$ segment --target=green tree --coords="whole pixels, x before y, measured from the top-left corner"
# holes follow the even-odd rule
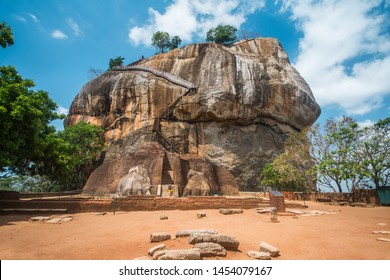
[[[232,43],[236,41],[237,40],[237,36],[236,35],[237,29],[234,27],[230,25],[219,25],[215,28],[213,28],[208,31],[206,35],[206,41],[209,42],[214,42],[218,44],[222,44],[227,45]]]
[[[311,152],[312,152],[310,143],[307,136],[308,128],[300,132],[292,132],[289,136],[285,143],[284,152],[278,156],[270,163],[265,166],[261,174],[262,179],[261,184],[281,190],[296,191],[304,191],[315,189],[315,183],[316,175],[314,167],[314,163]]]
[[[158,31],[153,34],[152,39],[152,43],[151,45],[162,53],[163,53],[168,50],[172,50],[176,48],[178,48],[182,41],[181,40],[179,36],[170,37],[169,33],[162,31]]]
[[[123,64],[123,62],[125,58],[124,58],[120,56],[117,57],[109,60],[109,69],[113,69],[111,68],[118,66],[122,66]]]
[[[181,40],[179,36],[175,36],[173,37],[172,38],[170,44],[170,50],[172,50],[178,48],[182,41]]]
[[[158,31],[154,33],[152,37],[152,43],[151,45],[161,52],[163,53],[168,49],[170,48],[171,44],[170,37],[169,33],[162,31]]]
[[[357,159],[362,163],[362,167],[366,176],[373,184],[377,188],[382,186],[386,186],[390,184],[390,117],[379,121],[374,125],[362,129],[361,133],[360,144],[356,152]]]
[[[46,137],[55,131],[54,127],[50,126],[50,122],[56,119],[64,117],[56,113],[57,106],[55,102],[49,98],[48,93],[40,90],[36,91],[32,90],[34,83],[30,80],[22,78],[13,66],[2,66],[0,69],[0,168],[3,172],[7,168],[11,169],[14,173],[25,174],[31,171],[34,167],[34,162],[45,156]]]
[[[46,175],[61,186],[63,190],[70,190],[82,188],[89,176],[96,166],[95,164],[105,147],[102,127],[81,122],[72,126],[67,126],[64,130],[52,135],[47,142],[48,145],[46,161],[42,162],[40,173]]]
[[[14,44],[14,39],[13,35],[12,30],[5,22],[0,22],[0,45],[4,48],[5,48]]]
[[[344,116],[337,121],[328,120],[322,133],[320,129],[311,131],[311,140],[314,146],[314,157],[316,161],[316,168],[318,173],[317,182],[321,185],[332,189],[341,193],[344,186],[349,193],[360,186],[358,185],[365,179],[364,163],[357,155],[360,146],[361,132],[356,121],[349,117]]]

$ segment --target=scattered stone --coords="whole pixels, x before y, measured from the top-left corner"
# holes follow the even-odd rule
[[[224,215],[240,214],[244,213],[243,212],[243,210],[239,209],[220,209],[219,212],[220,213]]]
[[[60,217],[54,218],[47,220],[46,219],[46,223],[56,224],[57,223],[67,222],[73,220],[73,217],[69,216],[64,216],[66,217]]]
[[[33,221],[45,221],[50,220],[50,217],[44,216],[39,216],[35,217],[31,217],[30,220]]]
[[[106,212],[99,212],[97,213],[95,214],[100,216],[101,214],[103,216],[107,214]]]
[[[215,230],[208,230],[203,229],[199,230],[185,230],[179,231],[176,233],[176,237],[184,237],[189,236],[193,234],[217,234],[219,233]]]
[[[153,256],[157,251],[164,250],[166,249],[166,245],[164,244],[160,244],[156,246],[151,248],[151,249],[148,250],[148,255]]]
[[[371,233],[376,234],[381,234],[386,235],[390,234],[390,231],[374,231]]]
[[[159,232],[155,233],[152,233],[150,236],[150,242],[158,242],[167,240],[171,239],[171,235],[169,233],[163,232]]]
[[[160,218],[160,220],[168,220],[168,216],[164,215],[161,215]]]
[[[65,217],[64,217],[59,221],[62,222],[66,222],[74,220],[73,219],[73,217],[69,216]]]
[[[227,253],[225,248],[222,246],[216,243],[208,242],[204,242],[206,243],[198,243],[194,245],[194,249],[195,248],[201,249],[200,250],[201,257],[210,257],[221,256],[225,257]]]
[[[205,243],[209,242],[216,243],[224,247],[225,249],[230,250],[237,250],[239,245],[239,241],[237,241],[234,237],[226,235],[212,234],[191,234],[188,240],[189,244]]]
[[[272,212],[272,209],[275,207],[269,207],[267,208],[263,208],[257,209],[257,213],[264,214],[266,214]]]
[[[198,212],[197,214],[197,218],[201,218],[206,217],[207,214],[204,212]]]
[[[287,212],[299,215],[306,214],[306,212],[304,211],[298,210],[288,209]]]
[[[250,251],[248,251],[247,254],[249,257],[261,260],[271,260],[271,256],[269,252]]]
[[[259,250],[261,252],[269,252],[271,257],[276,257],[280,255],[280,253],[279,249],[265,242],[261,242]]]
[[[367,203],[357,202],[352,203],[348,204],[353,207],[357,207],[355,206],[360,207],[367,207]]]
[[[191,248],[193,249],[172,250],[162,250],[158,251],[153,255],[153,259],[156,260],[200,260],[201,258],[200,249],[196,248]]]
[[[46,223],[55,224],[55,223],[59,223],[61,220],[61,218],[54,218],[47,220]]]
[[[390,239],[386,238],[378,238],[376,239],[377,241],[390,242]]]

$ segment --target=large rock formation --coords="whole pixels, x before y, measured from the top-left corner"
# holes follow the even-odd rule
[[[108,71],[85,85],[74,100],[64,124],[69,125],[82,121],[103,126],[108,145],[103,164],[93,172],[85,187],[89,191],[103,190],[115,191],[121,179],[135,166],[142,165],[148,172],[152,186],[168,182],[180,186],[181,191],[186,187],[188,171],[201,172],[210,189],[210,193],[237,193],[237,186],[242,190],[252,190],[259,186],[259,175],[264,165],[283,150],[283,143],[290,131],[298,131],[312,124],[320,114],[320,109],[309,87],[300,75],[290,64],[286,54],[277,39],[264,38],[242,41],[226,46],[211,43],[195,44],[144,59],[126,67]]]

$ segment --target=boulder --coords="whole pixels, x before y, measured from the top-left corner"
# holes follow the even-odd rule
[[[194,249],[195,248],[201,249],[200,250],[201,257],[212,257],[221,256],[225,257],[227,253],[225,248],[222,246],[216,243],[208,242],[204,242],[206,243],[198,243],[194,245]]]
[[[169,233],[163,232],[157,232],[155,233],[151,233],[150,238],[150,242],[159,242],[171,239],[171,235]]]
[[[271,257],[276,257],[280,255],[280,253],[279,249],[265,242],[261,242],[259,250],[261,252],[267,252],[269,253]]]
[[[158,251],[153,255],[153,259],[156,260],[201,260],[201,258],[200,249],[196,248],[191,249],[171,250],[162,250]]]
[[[168,216],[166,215],[161,215],[160,218],[160,220],[168,220]]]
[[[250,251],[248,251],[247,254],[250,258],[253,258],[261,260],[271,260],[271,256],[269,252]]]
[[[189,236],[188,242],[191,244],[204,243],[213,242],[211,243],[216,243],[224,247],[225,249],[230,250],[236,251],[238,249],[239,245],[239,241],[237,241],[234,237],[226,235],[212,234],[196,234],[196,233]]]
[[[241,190],[255,190],[259,183],[259,174],[264,166],[283,151],[284,143],[291,131],[299,131],[315,122],[321,111],[308,85],[290,63],[287,55],[278,41],[272,38],[260,38],[240,41],[228,46],[211,43],[193,44],[141,60],[128,66],[107,71],[83,86],[73,101],[65,121],[65,126],[73,125],[83,121],[103,127],[107,149],[101,159],[102,163],[91,175],[84,188],[84,192],[95,192],[101,189],[113,193],[118,187],[118,183],[128,172],[130,168],[143,165],[148,172],[152,185],[157,185],[161,180],[162,158],[178,151],[182,157],[177,160],[188,165],[190,159],[199,159],[211,165],[216,185],[212,184],[209,177],[210,193],[238,193],[237,187]],[[186,186],[187,168],[181,168],[179,173],[174,170],[174,185]],[[163,153],[158,152],[154,147],[147,149],[151,140],[161,148]]]

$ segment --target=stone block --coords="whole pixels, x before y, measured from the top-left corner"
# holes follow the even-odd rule
[[[205,243],[209,242],[216,243],[224,247],[225,249],[230,250],[237,250],[239,246],[239,241],[237,241],[234,237],[226,235],[212,234],[193,234],[189,237],[188,241],[190,244]]]
[[[215,230],[212,230],[203,229],[199,230],[183,230],[179,231],[176,233],[176,237],[184,237],[189,236],[193,234],[217,234],[219,233]]]
[[[222,246],[216,243],[208,242],[204,242],[206,243],[198,243],[194,245],[194,249],[195,248],[201,249],[200,250],[201,257],[205,257],[226,256],[227,253],[225,248]]]
[[[197,214],[197,218],[201,218],[206,217],[207,214],[204,212],[198,212]]]
[[[243,210],[239,209],[220,209],[219,212],[220,213],[224,215],[242,214],[243,212]]]
[[[166,249],[166,245],[164,244],[160,244],[158,245],[153,247],[148,250],[148,254],[151,256],[153,256],[157,251],[164,250]]]
[[[250,258],[253,258],[261,260],[271,260],[271,256],[269,252],[250,251],[248,251],[247,254]]]
[[[171,250],[162,250],[158,251],[153,255],[153,259],[156,260],[200,260],[201,258],[200,249],[196,248],[192,248],[194,249]]]
[[[276,257],[280,255],[280,250],[277,248],[265,242],[261,242],[259,250],[261,252],[269,252],[271,257]]]
[[[151,233],[150,238],[150,242],[159,242],[171,239],[171,235],[169,233],[163,232],[157,232],[155,233]]]

